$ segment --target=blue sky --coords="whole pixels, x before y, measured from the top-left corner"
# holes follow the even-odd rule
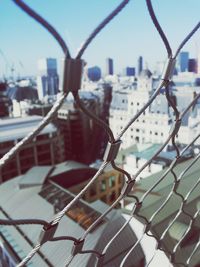
[[[125,8],[97,37],[88,48],[83,57],[89,66],[98,65],[104,70],[106,57],[113,57],[115,72],[118,73],[126,66],[136,66],[138,56],[142,55],[150,68],[154,68],[156,62],[165,60],[167,55],[163,44],[151,21],[145,4],[145,0],[130,0],[130,2]],[[10,0],[2,0],[0,3],[0,19],[1,17],[0,32],[1,39],[0,46],[0,76],[4,73],[9,74],[9,66],[14,65],[16,74],[26,75],[31,74],[35,75],[37,72],[37,60],[42,57],[56,57],[59,61],[62,57],[62,52],[60,48],[48,32],[30,18]],[[59,32],[67,43],[73,56],[75,55],[77,50],[94,28],[121,1],[117,0],[25,0],[28,4],[48,20]],[[190,30],[196,25],[199,20],[200,0],[151,0],[158,18],[167,36],[174,51],[178,45]],[[184,49],[190,52],[191,57],[195,57],[200,49],[200,29]]]

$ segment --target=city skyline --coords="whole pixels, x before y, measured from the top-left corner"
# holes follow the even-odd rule
[[[109,57],[114,59],[115,73],[121,72],[126,66],[137,67],[137,60],[140,55],[144,57],[144,68],[146,65],[146,61],[151,69],[155,67],[156,62],[165,60],[167,55],[163,44],[151,21],[144,1],[135,0],[130,2],[118,15],[110,24],[105,27],[88,48],[83,57],[88,64],[88,67],[97,65],[105,72],[105,58]],[[1,3],[0,13],[2,20],[0,31],[2,38],[0,49],[0,77],[4,74],[10,75],[12,66],[15,70],[15,75],[37,75],[37,62],[39,58],[50,57],[57,58],[58,64],[63,55],[61,50],[48,32],[35,22],[23,12],[11,1],[5,1]],[[26,2],[34,9],[47,19],[61,34],[66,42],[73,57],[83,42],[93,30],[120,2],[112,1],[92,1],[87,0],[83,2],[70,0],[66,2],[62,0],[56,3],[52,1],[45,3],[37,0]],[[192,4],[188,2],[184,2],[184,6],[179,0],[175,4],[171,0],[167,2],[161,1],[159,5],[153,0],[153,4],[156,14],[165,32],[174,51],[175,51],[178,45],[198,22],[198,12],[200,5],[199,0],[192,0]],[[199,43],[200,39],[199,30],[182,51],[190,51],[190,57],[196,57],[200,49]]]

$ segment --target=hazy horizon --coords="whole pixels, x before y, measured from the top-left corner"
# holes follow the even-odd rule
[[[127,66],[132,66],[137,67],[137,60],[138,56],[142,55],[147,63],[150,69],[154,68],[157,61],[164,61],[167,57],[165,48],[151,20],[144,0],[130,0],[130,2],[102,31],[89,46],[83,57],[86,61],[88,66],[99,65],[104,73],[105,67],[105,58],[110,57],[114,59],[114,73],[120,73]],[[44,57],[52,57],[58,59],[58,64],[63,55],[61,49],[56,42],[47,31],[26,14],[11,1],[2,1],[0,5],[1,26],[0,27],[1,40],[0,51],[0,77],[4,74],[9,76],[12,65],[15,70],[15,75],[37,75],[37,60]],[[75,56],[77,51],[83,42],[93,30],[121,1],[111,0],[86,0],[82,1],[78,0],[68,0],[48,1],[30,0],[26,2],[56,28],[66,42],[70,50],[72,56]],[[179,44],[189,32],[199,21],[200,0],[183,1],[179,0],[157,1],[152,1],[157,17],[167,36],[174,52]],[[190,57],[196,57],[200,50],[200,36],[199,30],[182,50],[190,52]]]

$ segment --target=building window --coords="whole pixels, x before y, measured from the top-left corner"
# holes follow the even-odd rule
[[[0,143],[0,148],[2,149],[11,147],[15,144],[14,143],[13,141],[8,141]]]
[[[29,147],[29,148],[22,149],[19,153],[20,158],[21,157],[25,157],[24,156],[26,157],[34,154],[34,152],[33,147]]]
[[[38,153],[43,152],[48,152],[46,151],[50,152],[50,144],[48,143],[46,144],[38,145],[37,147],[37,151]]]
[[[90,189],[90,196],[92,197],[97,195],[96,185],[92,185]]]
[[[100,190],[101,192],[105,192],[106,190],[106,180],[101,180],[100,183]]]
[[[111,202],[115,201],[116,197],[116,195],[115,191],[112,191],[109,195],[109,199]]]
[[[44,140],[48,140],[49,138],[49,134],[42,134],[40,135],[39,135],[35,138],[39,141]]]
[[[139,157],[136,157],[136,168],[138,168],[139,164],[138,163],[139,161]]]
[[[151,172],[151,165],[149,163],[148,168],[148,172]]]
[[[139,143],[139,137],[137,135],[135,138],[136,143]]]
[[[107,199],[106,195],[100,198],[103,202],[107,203]]]
[[[109,179],[109,187],[114,187],[115,185],[115,176],[110,176]]]

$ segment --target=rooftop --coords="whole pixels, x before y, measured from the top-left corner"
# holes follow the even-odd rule
[[[163,144],[154,144],[152,145],[147,146],[149,147],[144,146],[143,145],[141,150],[138,146],[139,151],[135,152],[133,152],[130,154],[136,157],[148,160],[152,159],[151,158],[162,145]]]
[[[35,116],[31,116],[16,118],[11,118],[1,119],[0,122],[0,142],[4,142],[14,140],[21,139],[23,138],[35,129],[41,121],[42,121],[43,117],[34,115]],[[51,123],[50,122],[39,134],[39,135],[47,133],[52,133],[57,131],[56,127]]]
[[[44,177],[40,176],[41,184],[37,178],[37,184],[21,189],[19,187],[19,183],[24,182],[27,176],[23,175],[6,182],[0,186],[0,203],[2,208],[0,210],[1,218],[8,218],[12,219],[25,218],[39,218],[43,220],[50,221],[55,215],[59,211],[73,199],[74,195],[54,183],[50,182],[46,185],[42,185],[42,181],[44,181]],[[55,236],[72,236],[76,238],[80,238],[84,232],[94,221],[98,217],[109,207],[100,201],[96,201],[90,205],[80,199],[66,214],[61,221],[56,232]],[[16,254],[22,259],[32,248],[31,245],[36,243],[42,226],[34,225],[22,225],[18,227],[1,226],[0,228],[2,237],[9,242]],[[89,233],[84,244],[84,250],[88,250],[94,249],[100,252],[112,237],[121,227],[125,221],[118,211],[112,210],[101,222],[94,230]],[[57,242],[49,242],[42,247],[39,254],[37,254],[30,260],[30,266],[40,267],[55,266],[64,266],[64,262],[71,255],[71,251],[74,241],[66,240]],[[137,239],[134,233],[130,227],[126,227],[124,234],[115,240],[108,251],[105,258],[105,266],[110,267],[112,262],[113,266],[119,266],[119,261]],[[90,253],[82,255],[78,254],[73,260],[73,266],[94,266],[95,262],[95,257]],[[132,258],[136,262],[140,261],[144,255],[140,246],[137,247],[131,260],[127,262],[128,266],[132,266]]]
[[[152,191],[147,197],[144,201],[141,210],[141,214],[148,218],[159,208],[171,191],[174,183],[174,176],[170,171],[166,176]],[[184,197],[185,197],[199,179],[200,166],[199,165],[199,159],[187,172],[183,173],[183,172],[195,159],[191,159],[177,165],[174,169],[176,176],[182,178],[176,191],[179,193]],[[156,216],[154,222],[156,225],[168,217],[173,215],[180,207],[182,201],[180,197],[173,193],[170,200],[167,204],[159,214],[159,216]],[[136,185],[136,187],[133,194],[140,198],[146,192],[163,176],[167,169],[161,171],[154,174],[150,176],[145,179],[140,180]],[[195,189],[187,200],[187,204],[189,204],[195,200],[200,200],[199,192],[200,184],[197,184]]]

